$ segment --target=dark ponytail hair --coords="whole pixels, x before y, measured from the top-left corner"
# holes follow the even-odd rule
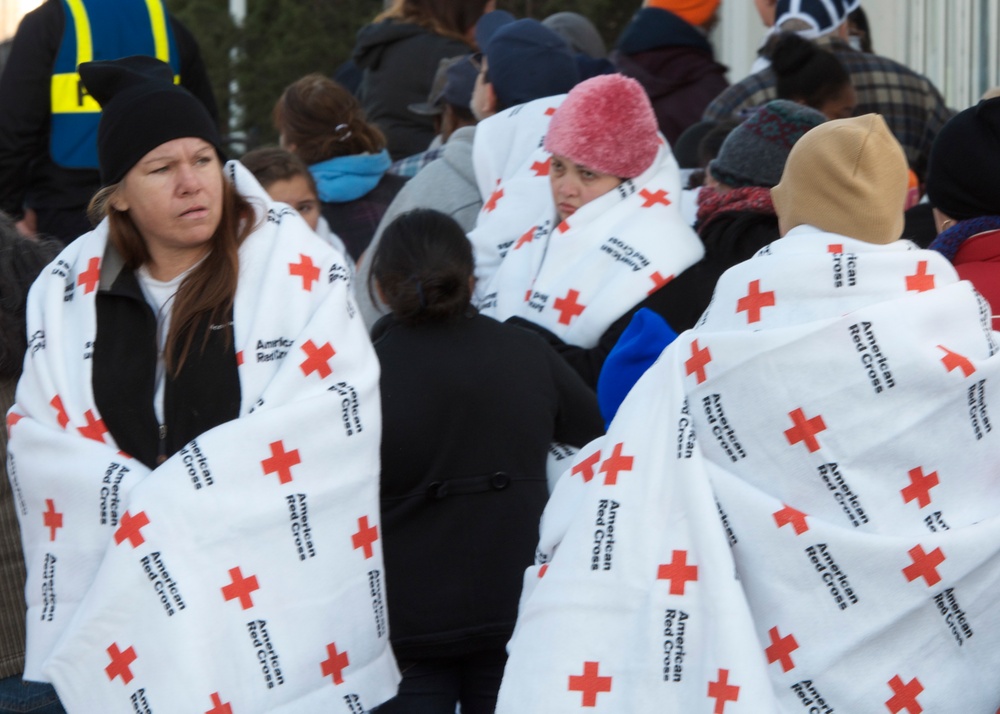
[[[397,319],[405,324],[439,323],[459,318],[470,309],[472,275],[474,266],[471,245],[462,229],[451,217],[434,210],[418,209],[400,215],[383,232],[371,263],[368,290],[374,302],[374,288],[376,281],[383,298]]]
[[[778,98],[801,102],[810,107],[817,109],[840,94],[851,81],[848,72],[834,54],[793,33],[780,33],[770,40],[764,51],[769,55],[776,78],[776,87]]]

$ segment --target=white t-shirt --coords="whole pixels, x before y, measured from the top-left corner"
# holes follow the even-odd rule
[[[144,297],[153,310],[157,321],[157,358],[154,397],[154,410],[158,423],[162,425],[164,421],[163,409],[165,378],[164,350],[169,332],[174,299],[181,284],[186,277],[199,263],[195,265],[168,281],[161,281],[152,277],[144,264],[135,273]]]

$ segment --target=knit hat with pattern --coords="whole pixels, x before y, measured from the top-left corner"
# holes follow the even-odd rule
[[[788,100],[774,100],[762,106],[732,131],[725,140],[717,157],[709,165],[712,176],[722,183],[733,188],[748,186],[772,187],[779,182],[789,153],[794,145],[806,132],[824,122],[827,118],[819,111]]]
[[[806,39],[814,39],[832,32],[845,22],[849,14],[859,7],[861,0],[778,0],[775,9],[775,27],[780,29],[787,20],[798,20],[806,24],[811,29],[797,32]]]
[[[149,152],[167,141],[189,137],[200,138],[214,146],[221,157],[225,156],[217,126],[202,102],[185,89],[175,84],[173,71],[168,64],[149,56],[133,56],[115,60],[86,62],[79,66],[80,76],[87,90],[102,107],[97,139],[99,165],[102,184],[106,186],[119,182],[132,167]]]
[[[951,218],[959,221],[982,216],[1000,215],[1000,97],[983,101],[957,114],[942,127],[934,141],[929,159],[926,190],[931,204]]]
[[[903,150],[880,115],[868,114],[863,116],[826,122],[806,133],[792,148],[779,184],[772,189],[772,197],[782,234],[799,225],[810,225],[822,230],[876,244],[892,243],[901,236],[904,219],[903,210],[908,184],[908,167]]]
[[[582,82],[572,89],[553,115],[544,142],[545,149],[554,154],[558,154],[588,169],[622,178],[634,178],[651,166],[656,157],[660,143],[657,121],[646,92],[636,80],[619,74],[610,74],[595,77]]]
[[[720,0],[648,0],[646,6],[666,10],[678,16],[690,24],[696,26],[703,25],[711,19],[720,4]]]

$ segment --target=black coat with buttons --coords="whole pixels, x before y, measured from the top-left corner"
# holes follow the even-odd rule
[[[390,314],[373,327],[374,345],[380,360],[383,419],[381,498],[383,538],[391,637],[396,656],[405,659],[460,655],[504,646],[513,631],[524,569],[533,562],[539,519],[547,499],[546,460],[551,441],[583,446],[604,431],[595,396],[579,377],[545,342],[533,334],[475,314],[448,323],[417,326],[400,325]]]

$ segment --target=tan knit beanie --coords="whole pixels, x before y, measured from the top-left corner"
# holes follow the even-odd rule
[[[870,114],[864,116],[827,122],[807,132],[793,147],[788,158],[779,184],[772,189],[772,198],[783,234],[798,225],[811,225],[822,230],[873,243],[884,244],[893,242],[901,236],[904,219],[903,211],[908,184],[908,165],[901,147],[880,115]]]

